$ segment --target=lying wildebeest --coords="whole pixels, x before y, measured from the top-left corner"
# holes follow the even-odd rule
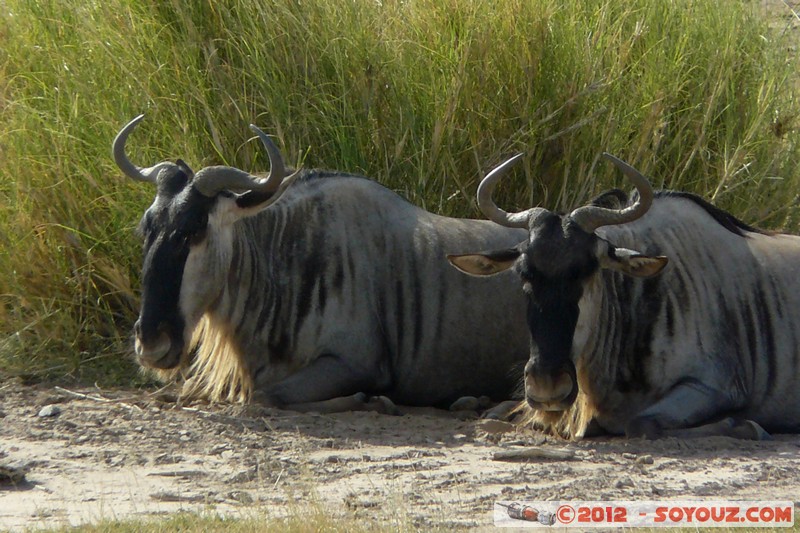
[[[639,199],[628,200],[622,191],[611,191],[564,216],[539,207],[510,215],[497,207],[490,197],[497,180],[519,156],[510,159],[485,178],[479,188],[479,204],[486,217],[507,227],[529,228],[529,238],[518,246],[495,252],[448,257],[457,268],[474,275],[492,275],[515,266],[527,295],[531,348],[524,375],[527,403],[545,423],[570,425],[562,429],[575,435],[583,431],[592,416],[601,430],[616,434],[652,437],[720,434],[750,438],[766,437],[764,430],[795,433],[800,427],[800,237],[768,233],[755,229],[694,195],[680,192],[653,192],[646,178],[627,164],[605,153],[635,184]]]
[[[134,329],[136,354],[141,365],[161,371],[163,378],[185,377],[184,394],[217,400],[245,401],[253,397],[273,405],[294,409],[326,411],[363,408],[364,393],[384,395],[398,403],[410,405],[442,405],[464,395],[487,395],[498,400],[510,397],[527,356],[527,330],[523,316],[525,301],[508,278],[491,281],[470,279],[453,270],[444,259],[445,252],[460,248],[513,245],[526,235],[522,230],[503,228],[487,221],[446,218],[419,209],[379,184],[357,176],[319,171],[300,171],[287,176],[279,151],[265,134],[253,126],[266,147],[272,170],[263,179],[230,166],[211,166],[194,173],[183,161],[163,162],[146,169],[131,164],[125,152],[126,140],[142,116],[130,121],[114,139],[113,154],[118,167],[132,179],[157,183],[157,195],[139,224],[143,239],[142,308]],[[489,305],[499,299],[504,306]]]

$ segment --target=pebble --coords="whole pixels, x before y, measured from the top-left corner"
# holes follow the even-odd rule
[[[211,455],[217,455],[221,454],[226,451],[228,451],[231,449],[230,445],[226,444],[215,444],[207,453]]]
[[[24,466],[16,466],[0,464],[0,485],[7,484],[19,484],[25,482],[25,475],[27,474],[28,468]]]
[[[227,494],[228,498],[242,504],[247,505],[254,503],[254,499],[248,492],[235,490],[237,491],[232,491]]]
[[[243,470],[231,476],[227,480],[227,482],[235,484],[248,482],[257,479],[258,475],[258,470],[254,467],[247,470]]]
[[[61,408],[56,405],[51,404],[44,407],[38,412],[38,417],[55,417],[61,413]]]
[[[498,434],[516,431],[516,426],[510,423],[493,419],[481,419],[476,425],[479,430],[489,434]]]

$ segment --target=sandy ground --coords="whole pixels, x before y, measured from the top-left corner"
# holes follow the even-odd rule
[[[800,500],[800,436],[779,436],[769,442],[745,442],[725,438],[649,441],[608,438],[568,442],[501,422],[473,419],[462,420],[448,412],[429,409],[407,409],[402,417],[359,412],[334,415],[303,414],[253,407],[196,405],[181,407],[169,399],[134,391],[68,390],[50,387],[27,387],[9,381],[0,385],[0,466],[26,467],[25,481],[16,484],[0,481],[0,529],[75,524],[106,518],[140,517],[189,510],[251,515],[254,509],[278,515],[297,512],[310,501],[324,506],[327,512],[373,520],[400,519],[422,529],[432,524],[483,528],[491,525],[494,500],[656,500],[700,497],[705,499]],[[568,451],[572,459],[505,463],[493,460],[494,452],[525,448]],[[42,408],[51,404],[61,410],[56,416],[38,416]]]

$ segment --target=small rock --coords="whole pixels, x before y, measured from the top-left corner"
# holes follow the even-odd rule
[[[0,485],[9,484],[16,485],[25,482],[25,477],[28,471],[28,468],[23,466],[16,466],[0,464]]]
[[[230,450],[230,445],[226,444],[218,444],[214,446],[207,452],[207,453],[211,455],[217,455],[221,454],[226,451]]]
[[[153,461],[154,464],[172,464],[179,463],[184,461],[183,457],[179,455],[175,455],[166,453],[162,453],[154,458]]]
[[[380,507],[381,502],[377,500],[369,498],[360,498],[352,494],[350,494],[344,498],[344,502],[346,507],[352,510],[362,508],[364,509]]]
[[[227,481],[233,484],[244,483],[249,482],[255,480],[258,476],[258,471],[256,467],[249,468],[251,469],[241,471],[229,477]]]
[[[636,464],[653,464],[654,460],[652,456],[650,455],[644,455],[637,457],[635,461]]]
[[[53,394],[47,396],[39,402],[47,405],[52,404],[66,403],[71,399],[67,397],[60,394]]]
[[[188,479],[204,477],[208,475],[206,472],[194,470],[174,470],[172,471],[151,472],[146,475],[150,476],[171,477],[179,478]]]
[[[61,408],[56,405],[51,404],[44,407],[38,412],[38,417],[53,417],[58,416],[61,412]]]
[[[578,460],[579,458],[575,452],[569,449],[557,449],[532,447],[526,448],[501,450],[494,453],[492,459],[496,461],[563,461]]]
[[[168,393],[161,393],[154,398],[155,401],[162,403],[170,403],[168,404],[177,403],[178,399],[177,395]]]
[[[493,419],[481,419],[476,425],[479,430],[489,434],[497,434],[515,431],[516,427],[510,423]]]
[[[249,505],[255,502],[254,498],[247,492],[245,491],[232,491],[227,494],[227,497],[232,500],[245,505]]]
[[[695,489],[694,494],[701,496],[711,496],[720,492],[720,490],[724,488],[723,486],[716,482],[707,482],[700,487]]]
[[[201,495],[192,493],[182,494],[178,494],[174,492],[166,491],[159,491],[150,495],[151,499],[163,502],[197,502],[204,501],[205,497]]]
[[[622,479],[618,480],[615,484],[615,488],[620,489],[624,488],[633,487],[634,485],[631,479]]]

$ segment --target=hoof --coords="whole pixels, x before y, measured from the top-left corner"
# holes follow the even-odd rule
[[[763,429],[760,425],[753,421],[749,420],[735,420],[731,430],[731,437],[747,440],[767,441],[772,439],[771,435]]]
[[[397,407],[387,396],[372,396],[365,404],[368,410],[380,413],[395,416],[399,416],[403,414],[401,412]]]
[[[357,402],[363,404],[367,404],[368,402],[368,395],[363,392],[359,392],[354,394],[350,397],[354,402]]]
[[[451,404],[449,408],[450,411],[477,411],[480,406],[480,400],[473,396],[465,396],[458,399]]]

